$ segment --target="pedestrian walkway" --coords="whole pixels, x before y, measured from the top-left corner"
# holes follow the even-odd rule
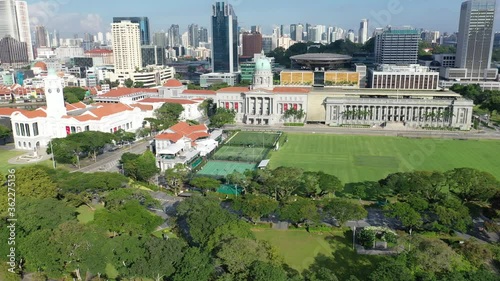
[[[25,154],[9,159],[7,163],[15,165],[20,165],[33,164],[45,161],[51,159],[51,156],[49,155],[43,149],[38,151],[38,153],[32,152],[26,152]]]

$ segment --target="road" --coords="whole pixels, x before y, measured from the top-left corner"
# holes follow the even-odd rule
[[[129,146],[125,146],[118,150],[111,152],[107,152],[97,157],[97,162],[89,165],[73,172],[91,173],[98,172],[119,172],[118,165],[122,155],[128,152],[128,153],[141,154],[145,152],[150,141],[142,141]]]
[[[236,125],[226,125],[223,129],[248,130],[263,131],[267,130],[272,131],[281,131],[291,133],[305,133],[326,134],[349,135],[385,136],[414,137],[441,138],[456,139],[500,139],[500,132],[496,132],[492,130],[487,132],[480,132],[472,131],[468,132],[456,131],[438,131],[416,130],[389,130],[374,128],[366,129],[329,127],[324,125],[308,124],[302,127],[269,126],[258,126]]]

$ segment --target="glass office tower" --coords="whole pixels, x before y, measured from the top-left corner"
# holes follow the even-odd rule
[[[232,5],[222,2],[217,2],[213,5],[212,28],[212,71],[219,73],[233,73],[238,71],[238,26],[237,17],[233,9]]]
[[[141,43],[141,45],[150,45],[150,34],[149,21],[148,17],[114,17],[113,19],[113,23],[118,23],[122,21],[130,21],[130,22],[139,24]]]

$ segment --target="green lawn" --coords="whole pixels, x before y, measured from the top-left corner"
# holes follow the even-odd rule
[[[288,134],[288,142],[277,152],[272,152],[270,167],[289,166],[299,167],[311,171],[323,171],[337,176],[345,183],[370,180],[377,181],[392,173],[400,171],[425,170],[435,170],[446,171],[454,168],[465,167],[477,168],[491,173],[500,179],[500,141],[480,140],[422,139],[399,138],[395,137],[321,135],[317,134]]]
[[[77,208],[77,210],[78,215],[77,218],[79,222],[84,224],[87,223],[88,223],[94,220],[94,216],[95,210],[104,208],[102,205],[93,205],[94,209],[94,210],[91,210],[88,206],[84,205],[81,206]]]
[[[50,167],[52,167],[53,164],[52,164],[51,160],[46,160],[41,162],[28,164],[18,165],[9,164],[8,161],[12,158],[13,158],[29,153],[25,151],[13,150],[8,150],[0,149],[0,172],[6,174],[9,168],[17,168],[25,166],[34,165],[40,165]]]
[[[283,230],[261,229],[255,229],[254,233],[257,239],[267,241],[277,249],[288,265],[302,273],[304,269],[308,269],[312,266],[327,267],[333,270],[340,280],[344,280],[348,279],[350,275],[354,275],[361,280],[366,280],[367,275],[375,269],[376,264],[384,258],[376,256],[357,255],[352,248],[352,243],[350,239],[351,232],[335,232],[319,234],[320,233],[309,233],[303,230]]]

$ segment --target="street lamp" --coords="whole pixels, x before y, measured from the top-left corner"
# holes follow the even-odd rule
[[[52,142],[52,141],[51,139],[50,144],[52,155],[53,168],[56,169],[56,165],[54,153]]]

